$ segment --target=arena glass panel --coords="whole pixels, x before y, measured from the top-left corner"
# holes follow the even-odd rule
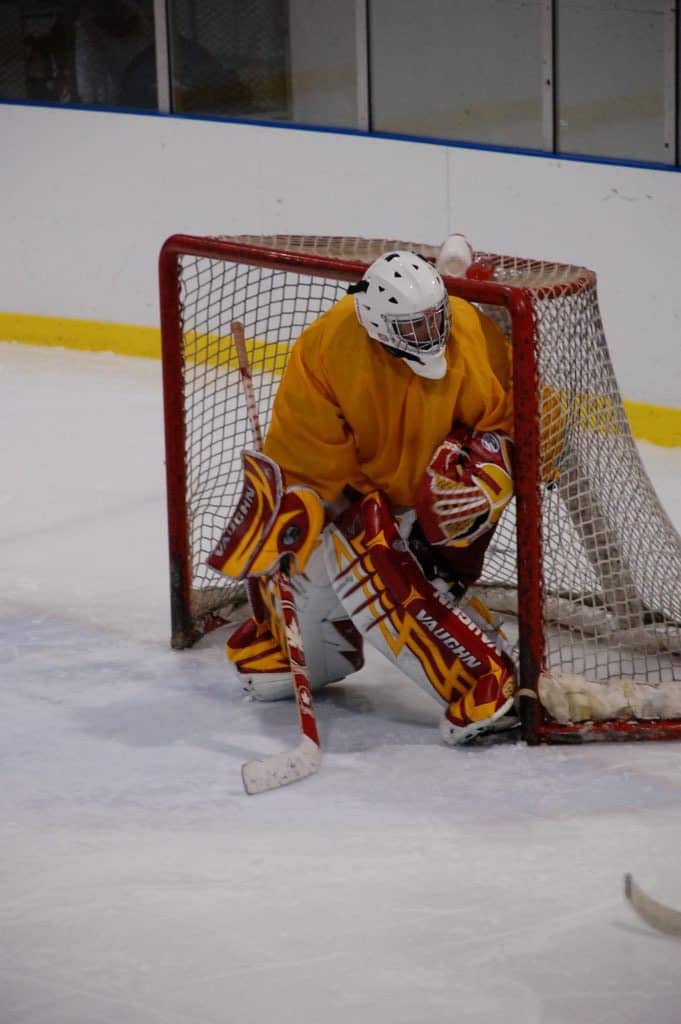
[[[146,110],[157,110],[153,0],[84,0],[80,3],[35,1],[31,3],[11,2],[0,3],[0,97],[4,99],[42,103],[73,104]]]
[[[370,64],[372,129],[377,130],[437,138],[541,149],[544,145],[541,71],[545,4],[539,0],[476,0],[423,0],[418,5],[404,0],[373,0],[369,7]]]
[[[338,127],[358,127],[355,4],[321,5],[311,0],[174,0],[169,5],[169,20],[173,111],[180,113],[224,114],[230,116]]]
[[[556,144],[559,152],[674,164],[673,126],[669,129],[669,105],[674,105],[674,94],[668,62],[674,63],[674,45],[676,4],[662,4],[655,0],[642,0],[632,5],[610,0],[592,0],[587,4],[558,0],[556,9],[557,97]]]

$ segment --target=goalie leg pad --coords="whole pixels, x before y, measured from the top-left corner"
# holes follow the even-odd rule
[[[291,582],[295,597],[311,688],[313,692],[360,669],[363,664],[363,641],[338,600],[327,575],[322,551],[320,547],[310,558],[305,574],[294,577]],[[253,614],[227,640],[227,653],[245,692],[258,700],[272,701],[294,697],[294,686],[287,655],[281,614],[279,610],[273,581],[268,579],[249,580],[249,597]]]
[[[427,580],[415,558],[400,535],[385,495],[374,491],[355,504],[324,532],[324,549],[330,576],[339,598],[362,636],[418,685],[446,705],[448,742],[464,742],[511,709],[515,688],[515,670],[509,651],[504,650],[447,595],[440,592]]]
[[[253,614],[236,629],[227,640],[226,651],[245,692],[252,692],[253,681],[257,680],[262,692],[269,694],[265,699],[281,699],[292,691],[291,675],[282,627],[279,622],[274,599],[274,592],[266,579],[247,580],[249,600]]]

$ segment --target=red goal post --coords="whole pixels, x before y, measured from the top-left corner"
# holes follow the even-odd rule
[[[609,357],[598,306],[595,274],[582,267],[477,252],[466,278],[445,278],[449,292],[476,304],[504,330],[512,343],[515,408],[515,501],[502,520],[489,552],[480,588],[484,601],[507,617],[518,659],[524,734],[529,741],[584,739],[628,735],[638,738],[681,738],[681,540],[653,493],[630,432]],[[230,619],[244,598],[242,587],[209,571],[204,562],[241,492],[241,450],[252,446],[230,327],[233,319],[244,323],[261,422],[266,429],[274,396],[292,344],[304,326],[335,302],[377,256],[392,248],[412,249],[433,260],[438,247],[400,240],[295,236],[245,236],[214,238],[174,235],[165,242],[160,255],[160,282],[173,647],[184,647]]]

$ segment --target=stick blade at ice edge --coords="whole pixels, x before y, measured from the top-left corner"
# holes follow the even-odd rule
[[[625,896],[632,907],[641,919],[656,930],[672,936],[681,937],[681,911],[661,903],[646,894],[635,882],[631,874],[627,873],[624,877],[624,884]]]
[[[319,768],[321,761],[321,748],[307,736],[303,736],[300,742],[295,748],[244,763],[241,770],[244,789],[250,795],[273,790],[297,781],[315,773]]]

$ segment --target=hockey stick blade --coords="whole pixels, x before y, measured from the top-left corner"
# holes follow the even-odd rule
[[[659,902],[649,896],[635,883],[631,874],[627,873],[624,877],[624,889],[627,900],[641,919],[656,930],[672,936],[681,937],[681,911],[675,909]]]
[[[307,736],[303,736],[300,742],[295,748],[245,763],[242,767],[242,779],[246,793],[252,795],[278,788],[306,777],[316,772],[321,762],[320,746]]]

